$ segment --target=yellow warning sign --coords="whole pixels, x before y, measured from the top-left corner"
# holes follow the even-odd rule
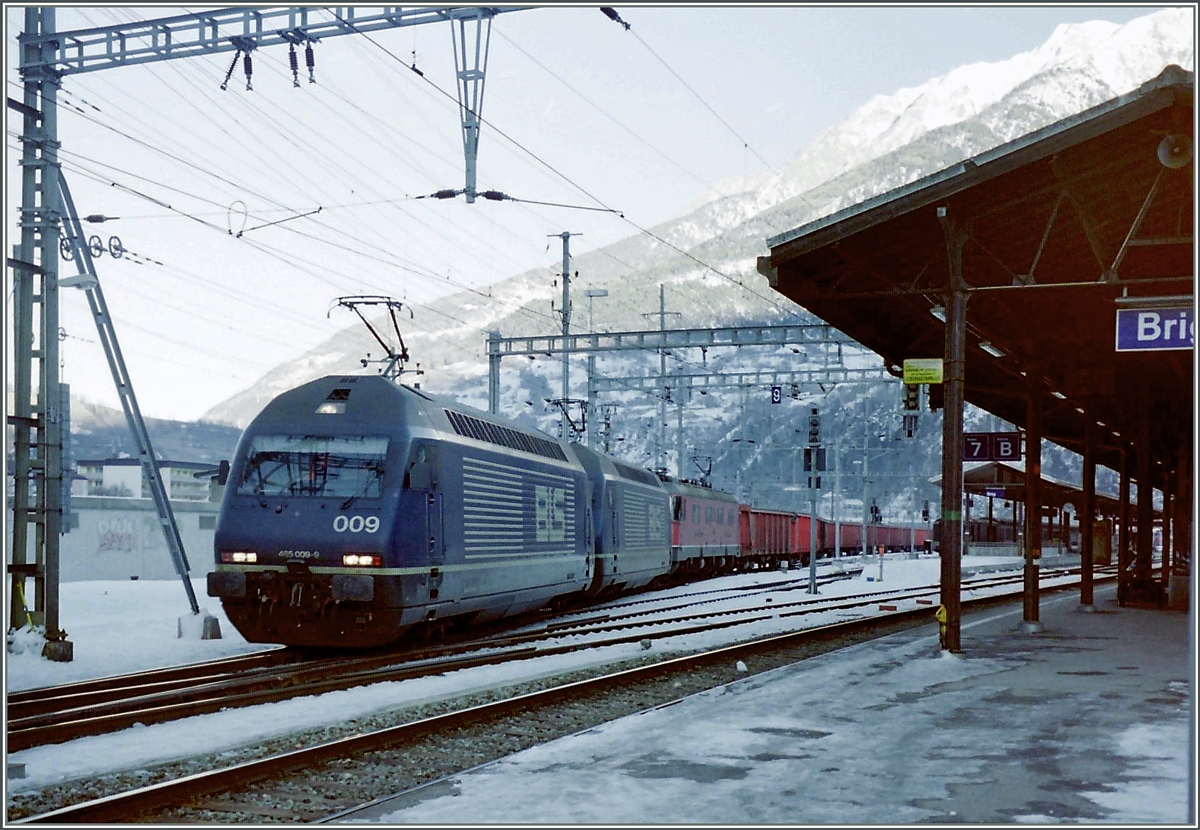
[[[914,358],[903,360],[903,383],[908,384],[943,384],[943,361],[939,358]]]

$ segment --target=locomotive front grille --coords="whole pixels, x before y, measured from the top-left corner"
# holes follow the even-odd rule
[[[400,609],[375,607],[375,577],[368,574],[313,574],[305,563],[289,563],[288,571],[218,572],[209,574],[209,595],[220,597],[231,622],[250,642],[285,642],[295,645],[326,646],[372,646],[394,639]]]

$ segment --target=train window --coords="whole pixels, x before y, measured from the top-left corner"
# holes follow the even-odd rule
[[[735,510],[731,508],[728,512],[728,522],[731,526],[736,523]]]
[[[261,435],[252,437],[244,470],[236,492],[245,495],[378,498],[382,490],[388,439],[381,436],[315,436]]]
[[[693,505],[692,514],[692,521],[698,524],[700,521],[700,509],[699,505]]]
[[[711,505],[707,505],[705,511],[705,523],[711,523],[713,519],[713,509]]]
[[[686,514],[686,509],[682,496],[671,496],[672,508],[672,513],[673,519],[677,521],[683,518]]]
[[[716,520],[717,524],[725,525],[724,514],[724,510],[720,508],[716,508],[714,512],[715,512]]]

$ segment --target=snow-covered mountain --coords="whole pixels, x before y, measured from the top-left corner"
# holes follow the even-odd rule
[[[785,166],[759,177],[719,182],[712,198],[682,216],[598,251],[574,257],[574,265],[594,285],[606,285],[611,298],[594,305],[596,329],[605,331],[657,328],[645,314],[658,308],[658,286],[664,284],[668,311],[684,311],[671,325],[691,327],[812,320],[805,311],[772,292],[754,267],[756,257],[767,253],[765,238],[910,182],[1132,90],[1172,64],[1194,70],[1192,8],[1162,10],[1122,25],[1100,22],[1061,25],[1042,46],[1003,62],[965,65],[922,85],[872,99],[840,124],[820,134]],[[505,336],[555,333],[551,304],[559,292],[544,269],[519,275],[492,286],[489,298],[469,291],[438,300],[404,330],[408,347],[426,374],[411,378],[428,390],[486,407],[485,331],[497,329]],[[204,418],[244,426],[275,394],[324,374],[360,372],[363,354],[380,351],[365,328],[356,324],[296,360],[275,367],[250,388],[213,408]],[[552,431],[558,418],[542,401],[559,396],[559,358],[504,363],[501,412]],[[627,442],[621,449],[632,460],[654,467],[663,447],[655,447],[657,414],[649,396],[625,395],[621,400]],[[716,444],[732,435],[737,414],[700,416],[701,400],[688,403],[689,423],[709,422],[711,428],[688,437],[692,445]],[[604,375],[657,373],[657,354],[601,360]],[[780,361],[794,367],[796,358],[785,349],[781,355],[728,356],[706,355],[703,359],[728,368]],[[577,331],[587,326],[589,308],[581,298],[572,303]],[[577,370],[574,395],[582,398],[583,372]],[[844,402],[861,413],[860,392]]]

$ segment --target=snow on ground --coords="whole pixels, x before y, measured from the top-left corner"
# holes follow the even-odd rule
[[[65,582],[60,585],[60,623],[73,647],[73,660],[62,664],[41,658],[42,638],[23,628],[5,664],[6,691],[53,685],[147,669],[197,662],[264,649],[264,645],[247,643],[229,623],[218,601],[207,597],[204,578],[191,580],[200,610],[219,618],[222,640],[179,638],[180,619],[189,622],[193,615],[181,580]]]
[[[8,780],[9,792],[25,791],[76,778],[138,767],[259,742],[266,737],[316,727],[451,694],[495,687],[559,672],[644,656],[641,646],[635,643],[454,671],[441,675],[380,684],[145,726],[12,753],[7,762],[25,764],[26,778]],[[74,661],[56,664],[42,659],[35,648],[8,654],[5,666],[6,690],[12,691],[262,650],[263,646],[246,642],[231,626],[218,604],[205,609],[220,620],[222,640],[179,639],[179,619],[192,614],[180,581],[68,582],[61,586],[61,623],[74,647]],[[821,596],[830,597],[875,589],[936,584],[940,566],[937,558],[907,559],[903,553],[885,556],[883,584],[878,584],[878,563],[871,562],[858,577],[821,587]],[[656,641],[653,648],[665,652],[708,647],[846,619],[846,612],[828,611],[810,615],[772,619],[731,628]],[[807,572],[752,572],[705,582],[704,588],[734,585],[763,586],[804,577]],[[1012,558],[966,557],[964,565],[1020,565]],[[659,593],[665,596],[697,590],[695,585]],[[780,601],[794,601],[801,592],[780,593]],[[202,581],[196,580],[197,598],[205,597]],[[35,645],[35,638],[26,636],[25,643]]]
[[[1094,703],[1093,672],[1034,669],[1034,676],[1015,681],[1011,672],[1021,673],[1021,658],[939,652],[934,637],[914,632],[912,637],[874,641],[788,665],[523,751],[384,802],[370,815],[347,817],[350,822],[376,821],[386,825],[527,825],[532,820],[559,826],[663,823],[693,825],[849,825],[935,823],[1078,823],[1099,820],[1115,826],[1183,822],[1188,819],[1188,716],[1184,704],[1141,715]],[[1011,632],[1012,609],[994,611],[963,626]],[[1078,597],[1066,594],[1044,599],[1046,612],[1070,612]],[[1035,706],[1019,706],[1021,689],[1041,697]]]

